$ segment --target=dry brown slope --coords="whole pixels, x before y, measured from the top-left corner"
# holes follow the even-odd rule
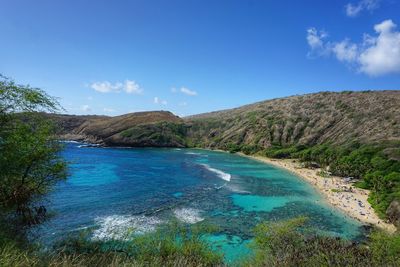
[[[284,146],[296,144],[314,145],[329,142],[337,144],[345,143],[354,140],[364,143],[389,140],[400,140],[400,91],[391,91],[339,92],[326,92],[282,98],[264,101],[234,109],[197,115],[185,118],[186,123],[190,126],[189,136],[196,145],[208,147],[225,149],[228,144],[249,144],[264,147],[268,147],[273,145]]]

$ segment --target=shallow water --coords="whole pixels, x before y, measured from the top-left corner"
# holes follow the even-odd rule
[[[128,230],[133,228],[138,232],[146,232],[154,230],[157,226],[174,218],[190,224],[205,220],[220,227],[220,233],[205,236],[215,249],[224,252],[227,260],[231,261],[248,252],[246,246],[251,238],[254,226],[263,221],[274,221],[291,218],[302,215],[309,217],[309,225],[321,233],[355,239],[363,235],[363,229],[359,223],[329,206],[309,184],[287,171],[247,158],[226,153],[191,149],[163,149],[141,148],[124,149],[112,148],[79,148],[77,143],[68,143],[63,154],[70,166],[70,175],[66,182],[60,183],[50,198],[50,209],[56,212],[56,216],[38,230],[43,240],[55,240],[63,237],[68,233],[95,226],[94,239],[122,238]]]

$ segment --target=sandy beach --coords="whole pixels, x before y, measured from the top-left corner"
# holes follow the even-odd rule
[[[395,226],[387,223],[383,220],[379,218],[367,200],[369,191],[354,187],[352,183],[346,182],[344,178],[335,176],[323,177],[317,174],[322,169],[310,169],[302,167],[301,166],[298,161],[291,159],[271,159],[260,156],[248,156],[240,153],[241,155],[255,159],[288,170],[312,184],[317,190],[321,192],[324,197],[330,204],[346,213],[351,217],[356,219],[363,223],[371,224],[390,232],[395,232],[396,230]]]

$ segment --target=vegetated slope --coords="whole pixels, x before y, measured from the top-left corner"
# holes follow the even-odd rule
[[[115,117],[99,116],[81,116],[59,115],[51,115],[51,119],[55,120],[60,129],[59,134],[62,139],[85,141],[111,146],[129,146],[136,147],[150,146],[161,147],[181,147],[185,146],[183,120],[167,111],[152,111],[150,112],[143,112],[131,113]]]
[[[182,119],[166,111],[137,112],[114,117],[98,116],[51,115],[60,128],[60,135],[66,139],[83,140],[109,145],[142,146],[194,146],[206,148],[215,148],[228,150],[248,146],[258,150],[266,149],[272,147],[286,147],[296,145],[312,146],[329,143],[335,145],[343,145],[354,141],[365,144],[386,141],[400,141],[400,91],[375,91],[353,92],[324,92],[269,100],[233,109],[208,113],[187,117]]]
[[[299,144],[308,146],[330,142],[338,145],[354,141],[369,143],[385,140],[400,140],[400,91],[369,91],[365,92],[343,92],[339,93],[327,92],[275,99],[261,102],[234,109],[192,116],[185,119],[190,128],[188,135],[195,146],[224,149],[229,149],[236,146],[250,145],[265,148],[276,146],[282,147]]]
[[[359,180],[357,186],[372,190],[368,200],[381,217],[387,216],[393,223],[400,227],[400,160],[400,91],[371,91],[366,92],[343,92],[339,93],[327,92],[270,100],[229,110],[198,115],[186,118],[186,123],[189,127],[187,135],[191,145],[200,147],[215,148],[236,152],[240,151],[247,154],[257,153],[268,157],[285,158],[298,158],[306,164],[313,165],[317,164],[329,170],[332,174],[342,176],[350,176]]]

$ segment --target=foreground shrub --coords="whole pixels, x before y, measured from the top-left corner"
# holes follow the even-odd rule
[[[125,240],[94,241],[85,236],[76,237],[67,239],[57,245],[56,249],[58,257],[70,260],[76,260],[77,256],[81,261],[83,257],[92,264],[101,266],[112,265],[116,262],[120,264],[139,266],[215,266],[224,264],[222,255],[212,251],[208,243],[202,239],[204,234],[214,231],[213,227],[202,224],[189,227],[180,224],[176,222],[172,222],[154,232],[141,235],[127,235]]]
[[[57,245],[51,253],[40,251],[36,248],[30,246],[20,247],[22,245],[9,239],[0,239],[0,266],[116,266],[224,266],[222,255],[217,253],[211,249],[209,244],[204,241],[203,235],[214,231],[214,229],[201,224],[189,227],[173,223],[152,233],[137,235],[123,241],[110,240],[104,241],[92,241],[86,234],[66,239]],[[400,266],[400,234],[394,235],[383,232],[373,232],[367,240],[360,244],[339,238],[314,235],[304,225],[306,219],[302,217],[282,222],[274,223],[265,222],[257,226],[254,231],[254,239],[250,247],[252,251],[247,259],[231,264],[243,266]]]
[[[275,223],[265,223],[258,225],[255,229],[256,236],[252,245],[255,255],[242,263],[243,266],[400,266],[400,236],[387,234],[382,232],[374,232],[365,244],[359,244],[343,239],[331,237],[310,235],[302,228],[306,218],[296,218],[285,222]]]

